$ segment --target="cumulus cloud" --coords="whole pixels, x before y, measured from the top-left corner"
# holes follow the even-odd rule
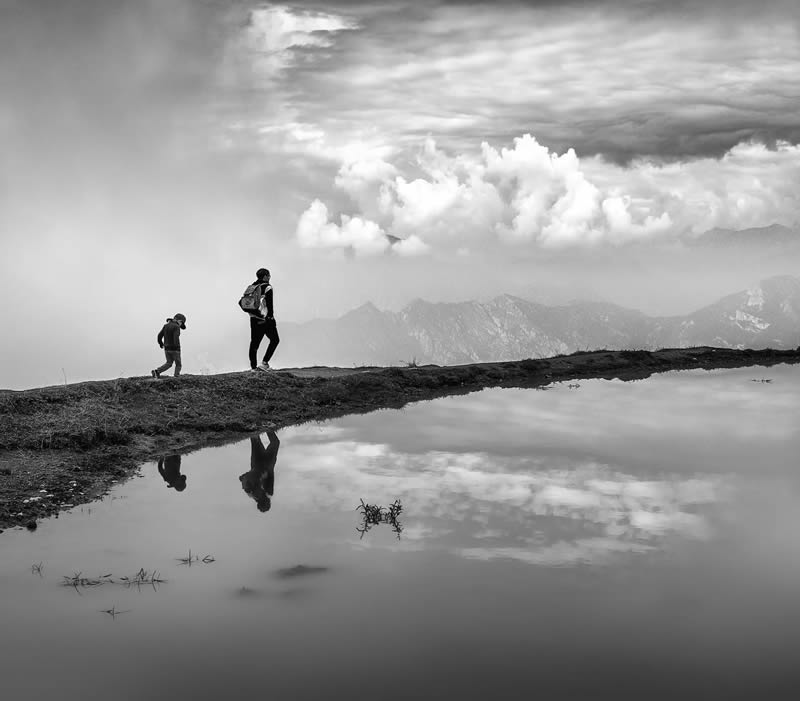
[[[328,208],[321,202],[316,199],[300,218],[297,228],[297,240],[302,247],[313,248],[349,249],[358,255],[369,255],[384,252],[389,246],[389,241],[384,231],[374,222],[359,217],[341,216],[339,224],[329,221]]]
[[[721,157],[666,163],[643,159],[624,167],[596,157],[580,160],[572,149],[558,155],[528,134],[514,140],[513,146],[497,149],[483,142],[479,154],[447,155],[428,138],[416,161],[417,178],[404,175],[397,165],[378,160],[344,163],[333,184],[347,194],[358,211],[354,219],[345,214],[334,237],[326,215],[322,218],[318,200],[301,216],[296,238],[306,247],[356,246],[348,230],[355,222],[375,237],[370,246],[360,246],[361,252],[380,253],[387,249],[373,244],[379,236],[390,236],[405,241],[403,247],[420,253],[437,247],[455,251],[486,243],[529,244],[552,248],[649,240],[659,236],[697,234],[714,227],[744,228],[775,223],[797,224],[800,200],[793,183],[800,181],[800,147],[780,142],[774,150],[757,143],[742,143]]]

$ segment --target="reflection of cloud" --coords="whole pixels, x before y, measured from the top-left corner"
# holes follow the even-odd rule
[[[632,542],[622,542],[608,538],[589,538],[568,542],[563,541],[539,548],[520,548],[508,547],[486,548],[463,548],[456,551],[460,555],[467,558],[480,560],[511,559],[531,564],[547,566],[559,566],[579,564],[601,564],[607,561],[615,554],[630,553],[642,553],[652,550],[654,546]]]
[[[340,510],[361,497],[379,503],[400,499],[406,508],[402,543],[390,545],[398,549],[443,548],[471,557],[515,557],[531,562],[599,561],[615,553],[641,551],[658,547],[659,542],[670,534],[705,540],[711,531],[706,517],[696,511],[698,507],[708,507],[720,500],[721,479],[677,476],[645,480],[598,463],[561,461],[558,467],[548,466],[524,456],[498,456],[474,452],[456,453],[440,451],[410,454],[391,449],[390,445],[344,440],[342,434],[330,443],[294,444],[295,465],[282,489],[282,500],[307,508],[310,500],[318,510]]]
[[[331,425],[297,427],[285,440],[291,447],[292,463],[283,472],[281,498],[299,509],[354,513],[360,497],[380,505],[402,500],[404,535],[400,542],[363,541],[357,547],[447,550],[475,558],[510,557],[532,562],[602,562],[616,555],[654,550],[680,539],[706,540],[712,535],[717,514],[730,497],[737,475],[755,467],[760,475],[791,466],[800,437],[797,431],[798,377],[792,367],[772,370],[777,378],[768,395],[748,381],[752,370],[671,372],[640,382],[588,380],[577,393],[558,386],[546,393],[529,390],[496,389],[410,405],[402,411],[384,411],[338,419]]]

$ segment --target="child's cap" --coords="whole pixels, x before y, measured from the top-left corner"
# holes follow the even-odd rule
[[[260,268],[256,271],[256,275],[258,279],[263,279],[261,278],[268,276],[266,275],[270,275],[270,271],[268,269],[264,268]]]
[[[186,318],[183,314],[179,313],[173,316],[174,321],[178,321],[182,329],[186,329]]]

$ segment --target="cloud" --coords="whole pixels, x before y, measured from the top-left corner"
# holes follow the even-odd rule
[[[451,251],[476,245],[529,244],[552,248],[649,240],[666,235],[698,234],[714,227],[744,228],[780,222],[791,226],[800,221],[800,198],[793,184],[800,181],[800,147],[782,143],[773,149],[754,143],[739,144],[720,159],[708,158],[666,164],[644,159],[623,167],[598,158],[579,159],[573,149],[558,155],[528,134],[514,140],[513,146],[496,149],[483,142],[479,154],[446,155],[428,138],[414,167],[420,174],[413,178],[405,177],[395,164],[374,160],[343,164],[334,182],[358,206],[357,224],[377,236],[388,235],[407,240],[414,235],[416,250],[439,247]],[[353,246],[353,235],[332,235],[326,217],[320,217],[321,203],[317,201],[301,217],[296,236],[304,247]],[[386,248],[362,247],[362,252],[381,253]],[[355,221],[347,214],[345,229]]]
[[[380,253],[389,248],[389,242],[384,231],[374,222],[358,217],[341,216],[341,224],[329,221],[327,206],[316,199],[300,218],[297,228],[297,240],[303,248],[327,248],[352,250],[356,255],[368,255]]]
[[[771,0],[755,5],[744,2],[664,3],[620,0],[576,3],[534,2],[469,3],[432,3],[421,6],[402,1],[375,6],[357,2],[340,5],[358,28],[335,33],[324,62],[296,64],[290,70],[304,121],[318,125],[327,133],[344,137],[369,125],[386,143],[403,149],[430,132],[445,149],[462,150],[477,140],[504,143],[527,130],[559,154],[573,147],[579,156],[599,155],[622,164],[640,156],[675,158],[720,156],[742,141],[757,140],[769,144],[800,141],[800,125],[796,118],[800,79],[793,67],[800,59],[800,4]]]
[[[244,50],[250,62],[250,68],[261,78],[275,78],[295,61],[301,60],[304,51],[323,49],[332,46],[336,34],[342,31],[356,29],[356,23],[340,15],[311,10],[299,11],[287,5],[269,5],[249,10],[245,27],[231,48]]]

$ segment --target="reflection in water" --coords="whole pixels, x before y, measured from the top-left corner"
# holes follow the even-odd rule
[[[171,454],[159,458],[158,463],[158,471],[167,484],[168,488],[173,488],[177,491],[182,491],[186,489],[186,483],[187,479],[185,475],[181,473],[181,455],[177,454]]]
[[[281,579],[286,579],[306,576],[311,575],[321,574],[329,571],[329,568],[325,566],[316,566],[302,565],[303,564],[280,569],[275,572],[275,576]]]
[[[262,512],[243,505],[242,488],[268,497],[277,443],[266,436],[192,454],[193,490],[175,498],[161,478],[181,471],[151,465],[104,500],[43,523],[37,533],[0,533],[0,614],[6,645],[0,657],[1,698],[85,700],[108,688],[113,696],[195,700],[261,697],[298,701],[353,697],[377,689],[382,701],[435,698],[469,700],[526,698],[627,701],[796,698],[798,686],[800,531],[797,455],[800,450],[800,368],[787,368],[770,383],[751,383],[752,371],[680,374],[633,383],[581,381],[580,392],[559,384],[546,392],[500,389],[282,430],[280,502],[265,525]],[[116,585],[79,587],[82,596],[54,585],[63,573],[131,573],[143,564],[164,569],[165,585],[151,597]],[[358,539],[357,498],[373,505],[403,503],[401,540],[383,526]],[[201,568],[179,566],[175,554],[211,547],[218,564]],[[250,470],[235,484],[250,452]]]
[[[259,434],[250,436],[251,449],[250,470],[239,477],[243,490],[255,500],[259,511],[265,512],[270,510],[274,487],[274,469],[280,442],[274,431],[270,429],[266,431],[270,445],[265,447]]]
[[[294,470],[282,489],[282,501],[290,508],[303,509],[310,501],[318,512],[336,510],[355,491],[414,504],[413,513],[404,513],[402,544],[369,545],[410,551],[424,549],[444,550],[471,559],[510,559],[542,565],[608,564],[627,554],[651,552],[675,542],[675,538],[702,541],[710,539],[731,488],[728,478],[718,474],[682,474],[664,471],[643,477],[629,464],[606,464],[563,456],[499,455],[494,452],[462,452],[435,450],[411,454],[391,444],[370,442],[370,431],[359,429],[340,432],[337,440],[320,443],[310,431],[293,444]],[[362,534],[372,526],[366,504],[358,509],[368,518],[357,531]]]

